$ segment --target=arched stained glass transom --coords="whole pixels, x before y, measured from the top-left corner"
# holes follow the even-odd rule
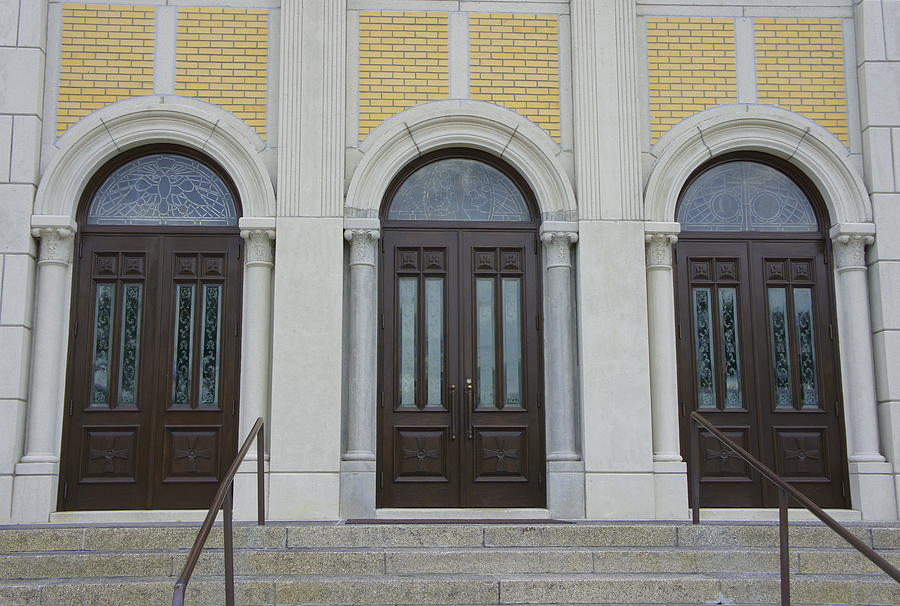
[[[531,220],[531,214],[522,193],[512,180],[496,168],[484,162],[468,158],[445,158],[422,166],[409,175],[394,194],[388,214],[388,220],[413,221],[472,221],[495,222],[527,222]]]
[[[224,181],[212,168],[193,158],[173,153],[156,153],[137,157],[116,168],[104,181],[92,198],[87,215],[88,225],[99,225],[235,226],[238,222],[234,197]]]
[[[713,166],[694,179],[683,193],[676,217],[684,231],[752,232],[818,232],[819,228],[815,212],[808,198],[796,183],[784,173],[763,163],[743,160],[727,162]]]

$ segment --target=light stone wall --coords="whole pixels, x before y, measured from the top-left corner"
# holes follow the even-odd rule
[[[46,51],[46,5],[42,2],[0,2],[0,103],[0,239],[0,524],[10,520],[15,466],[23,451],[32,328],[36,247],[30,232],[30,218],[39,175],[41,142],[44,70]]]

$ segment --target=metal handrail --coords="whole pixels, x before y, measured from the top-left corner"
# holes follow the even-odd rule
[[[844,527],[811,500],[789,484],[768,467],[725,435],[707,419],[694,410],[690,416],[694,421],[707,430],[722,443],[779,488],[779,533],[781,588],[782,606],[790,606],[790,580],[788,532],[788,505],[790,497],[798,502],[861,553],[900,584],[900,571],[879,554]],[[693,524],[700,524],[700,512],[699,493],[700,485],[699,462],[699,445],[697,439],[691,439],[691,446],[693,463],[691,467],[692,515]]]
[[[243,461],[254,439],[257,439],[257,481],[258,503],[258,525],[265,526],[264,479],[264,423],[262,418],[258,418],[228,470],[220,485],[192,547],[187,560],[175,585],[172,606],[183,606],[187,586],[211,531],[219,509],[223,512],[225,573],[226,589],[226,606],[235,606],[235,596],[233,550],[233,484],[238,468]]]

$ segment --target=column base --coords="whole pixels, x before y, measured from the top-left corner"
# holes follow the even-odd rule
[[[583,519],[585,515],[585,496],[584,461],[547,461],[547,481],[546,486],[547,506],[552,517],[558,519]]]
[[[345,460],[341,462],[340,481],[340,515],[342,519],[348,519],[359,518],[370,519],[375,517],[376,493],[376,462],[371,460]]]
[[[653,466],[653,471],[655,510],[655,518],[660,519],[690,519],[690,514],[688,498],[688,483],[686,462],[681,461],[654,461]]]
[[[56,511],[59,478],[58,473],[58,464],[47,462],[21,462],[16,465],[16,475],[13,481],[13,491],[11,521],[18,523],[47,523],[52,512]]]
[[[891,463],[883,462],[850,462],[849,467],[849,477],[853,509],[861,511],[863,520],[898,520],[897,494],[895,486],[896,478]]]

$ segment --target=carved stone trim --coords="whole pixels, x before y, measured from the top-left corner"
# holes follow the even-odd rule
[[[252,229],[241,229],[240,234],[241,238],[245,240],[245,264],[249,266],[254,265],[274,265],[273,243],[277,233],[272,229],[254,228]]]
[[[547,246],[547,252],[548,268],[559,267],[571,267],[571,245],[578,241],[578,235],[576,232],[566,231],[550,231],[544,232],[541,236],[541,241]]]
[[[874,237],[870,234],[852,234],[839,234],[833,238],[835,258],[836,265],[838,270],[859,269],[866,269],[865,247],[874,243]]]
[[[75,231],[68,227],[35,227],[31,231],[32,236],[41,240],[39,262],[40,264],[51,263],[63,265],[68,265],[72,259]]]
[[[657,268],[672,269],[672,247],[677,241],[677,236],[670,233],[645,233],[646,253],[646,264],[648,268]]]
[[[375,265],[376,247],[376,243],[380,236],[380,231],[375,229],[348,229],[344,231],[344,237],[351,245],[351,250],[350,265]]]

